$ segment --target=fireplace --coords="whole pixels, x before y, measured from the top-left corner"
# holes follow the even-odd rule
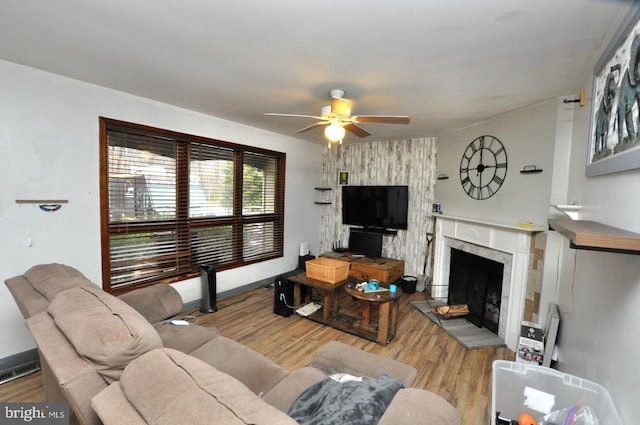
[[[487,314],[498,315],[497,326],[497,334],[511,350],[516,351],[521,322],[523,318],[530,264],[532,235],[533,231],[514,226],[451,216],[437,215],[435,228],[433,273],[431,285],[431,296],[436,299],[449,302],[450,284],[451,275],[450,270],[452,251],[457,250],[503,264],[501,273],[492,271],[493,281],[491,285],[500,287],[499,294],[497,290],[492,291],[490,306],[484,308]],[[501,284],[497,283],[499,274]]]
[[[484,327],[498,335],[503,273],[505,267],[502,263],[457,249],[451,248],[449,283],[448,305],[467,304],[469,309],[467,320],[479,327]]]

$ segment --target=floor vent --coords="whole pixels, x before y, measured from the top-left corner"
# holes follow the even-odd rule
[[[21,365],[0,372],[0,385],[5,383],[21,377],[29,375],[36,372],[40,370],[40,366],[38,362],[33,362]]]

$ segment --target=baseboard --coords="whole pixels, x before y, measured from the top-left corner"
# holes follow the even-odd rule
[[[217,299],[218,301],[261,287],[273,287],[274,282],[277,277],[286,273],[281,273],[281,274],[263,279],[229,290],[217,293]],[[201,304],[201,299],[197,299],[184,304],[183,311],[190,311],[194,309],[200,308]]]

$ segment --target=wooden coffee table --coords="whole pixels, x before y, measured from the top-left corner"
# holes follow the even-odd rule
[[[386,345],[392,340],[396,333],[398,306],[398,297],[397,292],[386,291],[369,293],[357,291],[354,286],[348,285],[345,288],[346,292],[354,298],[362,301],[360,323],[354,322],[344,330],[360,335],[365,338],[375,341],[379,344]],[[377,321],[372,321],[371,316],[372,304],[378,304],[378,316]]]
[[[387,345],[393,338],[396,332],[398,308],[398,298],[397,293],[392,293],[388,291],[375,293],[366,293],[355,290],[353,279],[348,279],[335,283],[330,283],[308,278],[304,272],[287,278],[294,284],[293,303],[297,306],[302,305],[307,297],[304,293],[306,288],[314,288],[323,298],[323,307],[314,313],[304,317],[326,325],[376,342],[382,345]],[[361,314],[357,315],[347,313],[339,310],[339,299],[342,292],[340,288],[345,288],[348,295],[357,300],[361,301]],[[378,305],[378,317],[372,320],[371,313],[373,303]]]
[[[350,280],[348,279],[335,283],[330,283],[314,279],[308,278],[305,273],[301,273],[288,278],[289,281],[294,283],[294,291],[293,298],[294,305],[300,305],[304,302],[303,287],[315,288],[320,293],[323,298],[323,308],[317,312],[305,317],[325,324],[330,325],[338,310],[338,290],[346,284]]]

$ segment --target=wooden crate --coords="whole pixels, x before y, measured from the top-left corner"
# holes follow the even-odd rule
[[[305,262],[306,268],[306,275],[308,278],[330,283],[336,283],[347,279],[349,272],[349,263],[347,262],[324,257],[320,257],[313,260],[309,260]]]
[[[385,258],[373,259],[364,258],[360,259],[352,260],[349,276],[359,281],[367,281],[371,279],[375,279],[382,283],[387,285],[398,281],[404,273],[404,263],[402,260],[398,260]]]

